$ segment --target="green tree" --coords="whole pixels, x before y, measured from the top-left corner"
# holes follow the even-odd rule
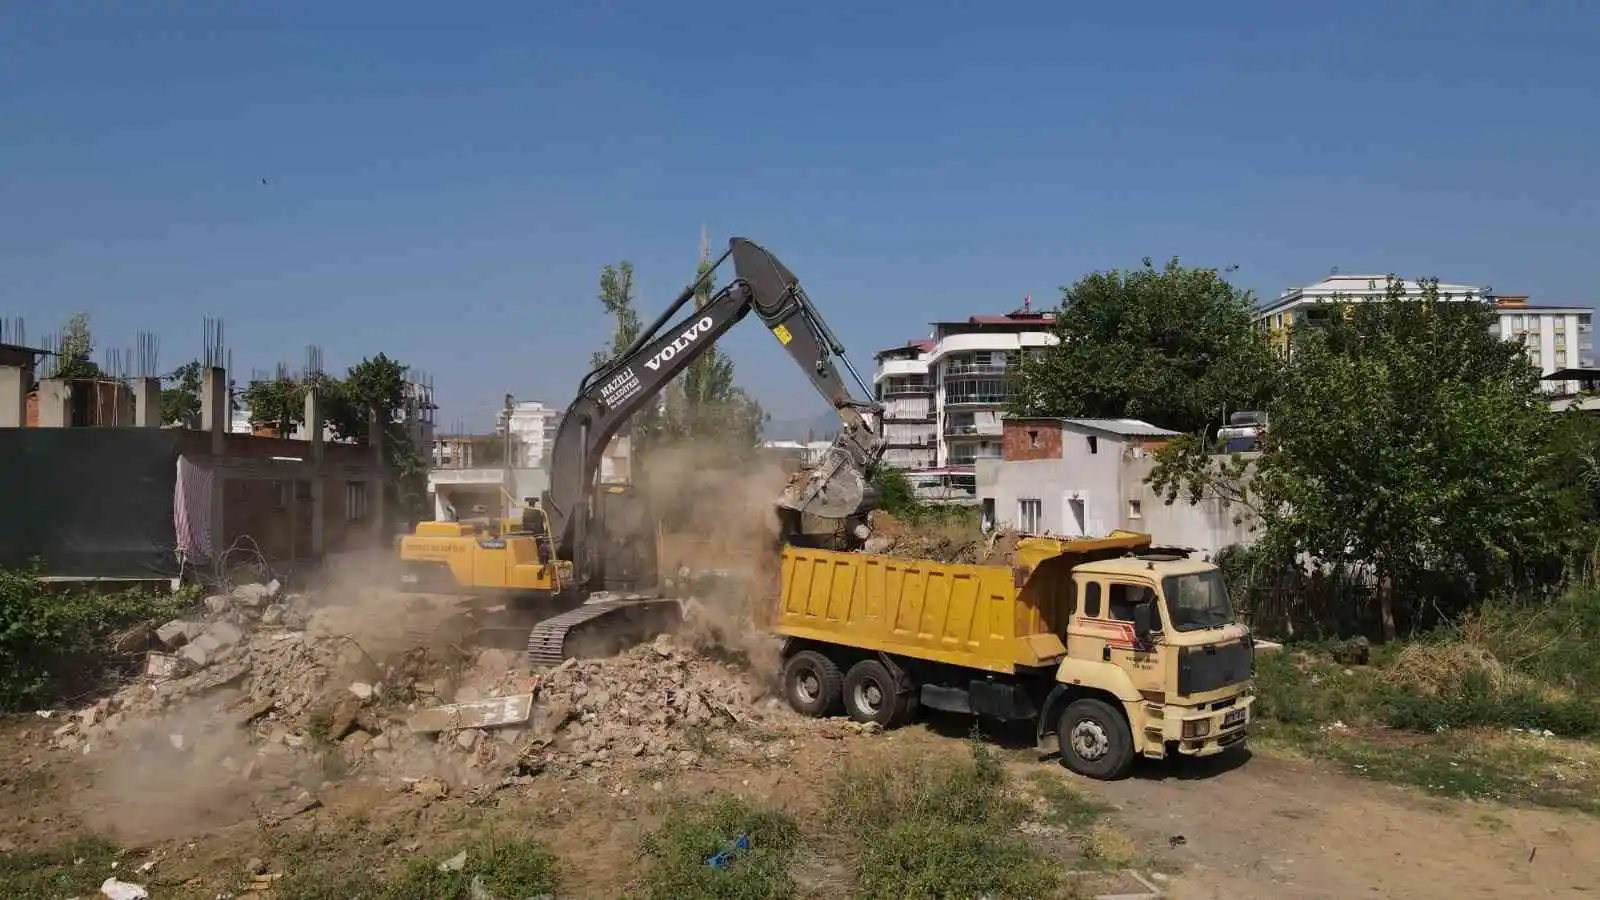
[[[637,309],[633,265],[627,260],[615,266],[605,265],[600,276],[598,298],[607,314],[613,318],[613,333],[609,350],[595,352],[592,362],[596,369],[617,360],[642,334],[642,326]],[[631,419],[624,433],[630,436],[633,465],[642,466],[650,446],[659,443],[665,426],[658,401],[666,398],[651,398]]]
[[[318,374],[311,382],[317,391],[326,424],[338,439],[370,444],[373,437],[372,422],[375,417],[381,430],[385,459],[390,470],[388,502],[394,514],[408,520],[420,517],[425,512],[427,467],[422,448],[417,447],[403,417],[408,396],[407,366],[380,353],[349,367],[341,380]]]
[[[1015,414],[1072,417],[1132,417],[1184,432],[1200,432],[1222,422],[1226,412],[1258,408],[1270,395],[1278,358],[1252,320],[1252,295],[1233,286],[1217,270],[1181,267],[1175,257],[1160,271],[1146,258],[1140,270],[1096,272],[1065,288],[1053,330],[1059,343],[1023,358],[1011,407]]]
[[[1450,613],[1490,592],[1524,587],[1544,576],[1572,549],[1571,495],[1557,474],[1564,460],[1552,439],[1557,422],[1539,389],[1538,374],[1517,345],[1498,338],[1494,308],[1476,301],[1440,300],[1436,281],[1422,282],[1421,296],[1407,296],[1402,283],[1392,278],[1384,299],[1360,303],[1335,302],[1325,325],[1297,331],[1291,359],[1273,404],[1254,478],[1245,483],[1238,469],[1196,463],[1199,447],[1170,447],[1151,479],[1172,498],[1182,491],[1221,490],[1241,499],[1261,515],[1263,548],[1280,560],[1304,554],[1312,563],[1370,572],[1376,581],[1375,610],[1386,639],[1396,633],[1396,599],[1425,600]],[[1459,586],[1445,597],[1429,586],[1446,582]]]
[[[747,456],[754,453],[767,417],[760,405],[735,383],[733,361],[714,345],[702,351],[669,390],[666,435],[670,440],[697,441],[725,451],[732,456]],[[712,297],[709,260],[702,258],[697,273],[697,286],[694,302],[696,310],[703,309]]]
[[[102,370],[92,359],[95,346],[87,313],[78,313],[71,316],[61,332],[58,351],[59,355],[59,364],[56,371],[56,377],[64,379],[90,379],[102,377]]]
[[[202,381],[201,364],[196,360],[180,366],[164,379],[171,383],[170,387],[163,388],[160,395],[162,422],[167,425],[181,425],[188,428],[200,428],[202,405]]]
[[[290,376],[252,382],[243,392],[240,398],[249,411],[249,421],[253,427],[267,427],[273,429],[279,436],[288,437],[304,420],[304,405],[306,385]]]

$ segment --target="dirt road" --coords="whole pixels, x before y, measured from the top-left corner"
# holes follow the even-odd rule
[[[1478,898],[1595,896],[1600,890],[1600,821],[1582,814],[1437,800],[1407,789],[1382,785],[1334,771],[1327,764],[1257,753],[1242,764],[1223,769],[1199,765],[1141,767],[1136,778],[1106,785],[1073,778],[1074,784],[1120,807],[1117,817],[1153,851],[1185,869],[1164,887],[1177,900],[1268,898]]]

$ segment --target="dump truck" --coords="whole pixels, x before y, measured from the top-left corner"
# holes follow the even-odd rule
[[[788,703],[801,714],[820,717],[843,711],[856,721],[892,727],[911,721],[922,707],[1010,721],[1034,721],[1041,752],[1058,750],[1065,765],[1084,776],[1105,780],[1126,776],[1136,757],[1211,756],[1244,745],[1253,703],[1254,645],[1249,631],[1234,615],[1218,566],[1187,550],[1155,547],[1149,534],[1122,531],[1089,539],[1020,538],[1012,565],[949,563],[825,549],[786,547],[781,551],[779,606],[772,629],[784,639],[782,681]]]

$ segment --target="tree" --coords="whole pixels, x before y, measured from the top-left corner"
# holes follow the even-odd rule
[[[760,405],[734,383],[734,363],[724,352],[712,345],[691,363],[669,391],[666,437],[680,441],[699,441],[738,457],[752,453],[759,441],[767,417]],[[698,269],[694,304],[696,310],[703,309],[712,297],[709,259],[702,258]]]
[[[171,387],[163,388],[160,395],[162,422],[166,425],[181,425],[188,428],[200,428],[202,406],[202,383],[201,364],[196,360],[180,366],[164,379],[172,383]]]
[[[304,407],[306,384],[287,376],[252,382],[244,391],[240,399],[249,411],[249,420],[252,426],[272,428],[280,437],[288,437],[304,420]]]
[[[1251,293],[1236,288],[1214,269],[1183,268],[1175,257],[1159,272],[1146,257],[1140,270],[1096,272],[1065,288],[1053,328],[1059,343],[1022,359],[1011,411],[1020,415],[1075,417],[1137,418],[1178,431],[1199,432],[1222,422],[1226,412],[1258,408],[1269,397],[1278,358],[1253,322]]]
[[[88,313],[78,313],[71,316],[61,332],[58,351],[60,360],[54,377],[65,379],[92,379],[102,377],[102,370],[92,359],[94,345]]]
[[[598,298],[606,311],[614,320],[613,334],[609,351],[598,351],[593,356],[593,366],[597,369],[614,362],[637,340],[642,332],[642,326],[636,307],[633,264],[627,260],[615,266],[605,265],[600,276]],[[645,404],[632,418],[625,432],[631,436],[631,452],[634,465],[641,466],[650,446],[659,442],[663,426],[658,404],[654,402]]]
[[[1401,282],[1391,279],[1384,299],[1360,303],[1335,302],[1325,325],[1296,332],[1291,359],[1272,405],[1255,477],[1246,484],[1222,468],[1196,466],[1194,446],[1166,453],[1151,481],[1164,485],[1170,501],[1180,489],[1231,490],[1262,516],[1262,546],[1282,560],[1303,554],[1313,563],[1367,572],[1375,579],[1375,609],[1386,639],[1396,634],[1396,597],[1426,598],[1447,613],[1492,591],[1525,587],[1562,558],[1573,531],[1559,478],[1552,476],[1562,462],[1551,439],[1558,417],[1552,416],[1539,389],[1538,374],[1517,345],[1497,337],[1495,311],[1485,303],[1439,299],[1436,281],[1422,282],[1421,297],[1408,297]],[[1459,586],[1449,597],[1428,586],[1442,582]]]

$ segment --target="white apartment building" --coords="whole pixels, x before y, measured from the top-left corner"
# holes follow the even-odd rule
[[[885,462],[908,471],[920,493],[931,499],[970,499],[975,497],[975,467],[979,459],[997,459],[1001,454],[1002,419],[1010,399],[1015,370],[1022,353],[1054,344],[1053,313],[1035,311],[1027,300],[1022,308],[1006,315],[976,315],[965,320],[934,322],[932,336],[875,353],[875,394],[884,407]]]
[[[522,401],[514,404],[510,411],[510,426],[516,458],[512,460],[512,466],[520,468],[544,467],[547,455],[552,447],[563,413],[547,406],[539,401]],[[499,419],[500,428],[505,426],[506,412],[502,412]]]
[[[1494,303],[1499,318],[1497,334],[1522,344],[1531,362],[1545,375],[1568,368],[1592,368],[1592,309],[1580,306],[1531,305],[1527,296],[1491,295],[1472,285],[1439,283],[1438,288],[1441,300],[1469,300]],[[1293,329],[1315,321],[1317,305],[1339,298],[1351,303],[1384,298],[1387,291],[1387,275],[1334,275],[1315,284],[1283,291],[1277,299],[1258,308],[1256,319],[1266,327],[1281,347],[1286,347]],[[1577,391],[1577,382],[1545,381],[1546,390],[1560,395]],[[1414,280],[1403,282],[1407,296],[1421,296],[1421,285]]]

